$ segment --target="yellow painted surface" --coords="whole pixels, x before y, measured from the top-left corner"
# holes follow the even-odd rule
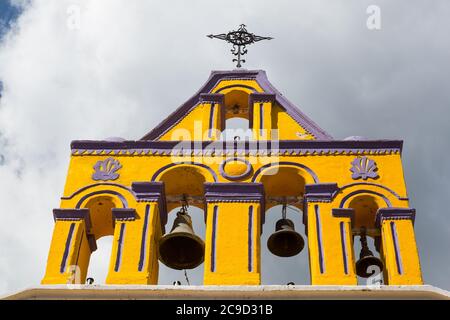
[[[392,207],[409,208],[400,153],[380,154],[361,150],[359,154],[320,154],[314,153],[302,154],[249,155],[227,154],[177,156],[172,154],[138,154],[134,152],[119,155],[78,153],[72,154],[60,206],[67,209],[86,208],[90,210],[91,230],[85,230],[84,220],[56,222],[48,258],[43,284],[67,283],[72,274],[59,271],[71,222],[76,224],[73,240],[69,247],[67,264],[79,267],[80,281],[84,283],[91,253],[86,238],[88,234],[98,239],[106,235],[115,235],[107,283],[112,284],[158,284],[158,242],[162,234],[157,202],[137,199],[131,188],[132,182],[164,182],[166,199],[180,198],[183,194],[200,199],[205,196],[204,182],[234,182],[221,175],[220,166],[224,160],[235,157],[248,161],[252,166],[250,174],[237,182],[263,183],[266,197],[265,210],[277,204],[271,198],[292,197],[299,199],[294,205],[303,210],[302,201],[305,185],[317,183],[336,183],[339,190],[329,202],[307,202],[307,248],[310,260],[311,283],[323,285],[343,284],[352,285],[357,284],[354,255],[351,218],[331,216],[332,208],[351,208],[355,210],[354,226],[373,228],[376,210],[387,207],[386,198]],[[241,284],[259,285],[261,280],[260,235],[261,203],[242,202],[231,199],[229,202],[208,203],[196,202],[191,204],[207,211],[204,285]],[[237,103],[241,111],[238,116],[249,119],[249,93],[263,91],[255,80],[220,80],[210,92],[225,94],[225,105],[215,107],[212,117],[213,128],[209,128],[211,103],[200,103],[161,136],[159,140],[189,141],[216,140],[220,135],[222,122],[220,108],[226,108],[226,118],[237,116],[229,112]],[[422,284],[418,255],[413,228],[410,220],[395,221],[404,270],[402,275],[395,274],[395,253],[385,220],[380,231],[382,238],[381,255],[386,265],[389,284]],[[275,132],[279,140],[310,140],[315,138],[302,127],[275,102],[263,102],[264,124],[259,121],[259,103],[255,103],[253,115],[254,140],[276,139]],[[358,156],[366,156],[376,162],[379,175],[377,179],[353,180],[350,174],[351,162]],[[96,163],[112,157],[121,163],[117,179],[108,181],[94,181],[92,177]],[[135,220],[113,222],[111,209],[125,207],[136,209]],[[254,206],[252,237],[252,270],[248,270],[248,206]],[[218,205],[218,217],[215,244],[215,270],[211,271],[212,229],[212,209]],[[229,162],[224,171],[231,176],[239,176],[247,170],[243,162]],[[119,271],[115,269],[121,225],[124,229]],[[348,268],[345,273],[342,242],[346,243]],[[144,240],[144,217],[148,205],[150,211]],[[181,205],[173,201],[166,202],[168,212]],[[345,239],[341,239],[340,222],[345,224]],[[320,229],[317,225],[315,206],[319,208]],[[323,271],[320,270],[319,250],[322,250]],[[258,132],[261,127],[268,130],[265,137]],[[318,246],[319,232],[323,249]],[[137,269],[141,261],[142,271]],[[267,164],[276,164],[268,169]],[[217,130],[208,135],[210,129]],[[142,262],[142,248],[145,257]]]

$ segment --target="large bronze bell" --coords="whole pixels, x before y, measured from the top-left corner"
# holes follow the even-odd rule
[[[304,246],[304,241],[301,235],[295,231],[294,223],[290,219],[286,219],[286,205],[284,205],[282,213],[284,217],[276,222],[276,229],[274,233],[270,236],[268,240],[267,245],[270,251],[275,255],[282,257],[289,257],[294,256],[301,252]]]
[[[203,240],[194,233],[191,217],[187,213],[183,206],[183,209],[177,213],[173,226],[170,232],[161,238],[159,244],[159,258],[162,263],[171,268],[179,270],[186,269],[192,269],[201,264],[204,260],[204,248],[205,246]]]
[[[366,228],[362,226],[361,230],[360,239],[362,248],[361,248],[359,260],[356,263],[356,272],[358,276],[364,278],[368,278],[374,275],[378,271],[374,268],[371,273],[367,272],[368,268],[372,266],[379,268],[379,272],[383,271],[383,264],[382,260],[374,256],[372,251],[368,247],[366,233]]]

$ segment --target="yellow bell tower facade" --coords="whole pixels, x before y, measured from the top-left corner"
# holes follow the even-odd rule
[[[106,284],[158,284],[159,243],[170,231],[166,217],[183,199],[204,211],[206,228],[204,243],[204,285],[261,285],[261,232],[273,232],[272,228],[263,228],[267,210],[282,203],[297,207],[302,213],[294,223],[297,231],[303,235],[309,258],[311,285],[357,285],[358,262],[378,252],[385,285],[421,285],[422,277],[414,230],[415,210],[410,207],[404,179],[402,161],[402,140],[369,140],[359,137],[335,140],[305,115],[270,84],[264,71],[235,70],[231,71],[214,71],[198,92],[140,140],[111,139],[99,141],[72,141],[71,156],[65,187],[59,208],[53,210],[55,224],[43,284],[85,283],[90,257],[96,249],[96,240],[107,235],[114,236]],[[247,139],[224,139],[229,119],[239,118],[249,122]],[[375,247],[369,255],[359,257],[354,246],[356,236],[374,238]]]

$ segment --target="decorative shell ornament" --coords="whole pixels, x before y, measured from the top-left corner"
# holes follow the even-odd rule
[[[96,163],[93,168],[94,172],[92,176],[92,179],[97,181],[100,180],[102,181],[113,180],[117,179],[119,176],[119,174],[115,172],[118,171],[122,166],[119,162],[119,161],[111,157],[105,160],[101,160]]]
[[[362,178],[363,180],[367,180],[369,178],[375,179],[378,177],[378,173],[376,172],[378,169],[376,164],[374,160],[372,160],[364,156],[365,157],[358,157],[354,159],[351,163],[352,166],[350,170],[352,173],[352,179],[356,180]]]

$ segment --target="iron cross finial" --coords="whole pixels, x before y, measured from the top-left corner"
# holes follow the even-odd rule
[[[241,63],[245,63],[245,60],[240,57],[244,55],[248,52],[247,51],[246,46],[262,40],[270,40],[274,38],[270,37],[264,37],[255,35],[247,31],[244,24],[241,24],[237,31],[231,31],[226,34],[208,35],[206,36],[212,39],[215,38],[229,42],[234,46],[231,50],[233,55],[237,56],[237,59],[233,59],[232,61],[237,63],[236,67],[239,68],[241,67]]]

